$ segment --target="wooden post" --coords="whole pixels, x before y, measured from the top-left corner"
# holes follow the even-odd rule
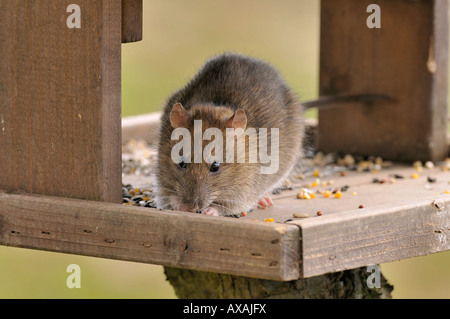
[[[448,2],[437,0],[408,1],[338,0],[322,0],[321,4],[320,95],[359,94],[378,94],[388,96],[394,99],[393,103],[366,105],[348,105],[344,107],[319,110],[319,149],[328,152],[338,151],[363,155],[374,155],[401,161],[428,160],[440,160],[446,157],[448,153],[446,134],[447,128],[448,16]],[[372,12],[365,12],[371,3],[379,4],[381,28],[369,28],[365,22]]]
[[[265,298],[278,299],[328,299],[332,298],[373,299],[386,299],[391,298],[392,287],[380,273],[380,286],[371,288],[367,284],[368,274],[365,267],[317,276],[315,277],[285,282],[251,278],[190,270],[165,267],[165,275],[174,288],[178,297],[184,299],[261,299]]]
[[[125,43],[140,41],[142,40],[143,28],[143,0],[122,0],[122,42]]]
[[[70,1],[2,0],[0,7],[0,189],[113,202],[121,202],[121,19],[121,0],[77,0],[78,14],[69,7]],[[67,22],[80,19],[79,28]]]

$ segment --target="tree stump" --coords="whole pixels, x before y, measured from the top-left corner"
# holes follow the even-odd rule
[[[168,280],[174,288],[177,296],[182,299],[298,299],[330,299],[334,298],[357,299],[390,299],[393,288],[381,273],[380,288],[369,288],[366,283],[368,276],[365,267],[322,275],[314,277],[285,282],[251,278],[215,273],[165,267],[165,273]]]

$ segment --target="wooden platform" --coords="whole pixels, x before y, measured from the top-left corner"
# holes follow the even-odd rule
[[[438,167],[431,169],[424,168],[417,179],[411,177],[417,170],[411,166],[394,165],[377,173],[347,171],[344,177],[338,172],[320,178],[319,186],[311,185],[317,177],[311,176],[304,179],[291,179],[293,188],[273,197],[275,205],[265,210],[256,210],[241,218],[215,217],[93,201],[38,195],[0,193],[0,244],[4,245],[140,262],[266,279],[285,281],[314,276],[332,272],[423,255],[450,249],[450,193],[450,173]],[[315,199],[297,199],[299,188],[306,187],[315,191],[320,188],[349,186],[341,198],[325,197],[317,192]],[[141,126],[143,134],[153,141],[157,116],[150,116]],[[136,187],[145,186],[149,181],[148,177],[127,175],[122,180]],[[134,123],[124,120],[124,137]],[[392,183],[388,182],[394,174],[405,176]],[[293,214],[308,213],[309,218],[294,218]],[[373,183],[373,178],[385,179],[385,183]],[[331,180],[335,181],[332,186],[320,185]],[[437,179],[433,184],[427,181],[427,176]],[[321,174],[325,173],[324,168],[317,168]],[[266,222],[266,218],[273,218],[274,222]]]
[[[345,177],[338,176],[328,176],[335,180],[334,187],[350,186],[340,199],[332,197],[326,198],[319,194],[313,199],[306,200],[295,198],[301,183],[295,183],[293,191],[287,191],[275,197],[275,207],[249,214],[247,218],[258,218],[262,220],[272,217],[275,221],[298,225],[300,229],[301,251],[301,275],[306,277],[373,264],[388,262],[450,249],[450,215],[448,211],[450,195],[446,193],[450,188],[450,172],[442,172],[439,168],[422,171],[418,180],[411,177],[415,172],[414,168],[397,165],[376,174],[351,172]],[[292,219],[294,213],[306,213],[313,217]],[[388,181],[393,174],[404,175],[405,179],[396,179],[393,184]],[[373,178],[386,179],[385,183],[373,183]],[[436,183],[429,183],[426,176],[436,178]],[[311,182],[312,177],[303,182]],[[317,211],[321,211],[322,215],[318,216]]]
[[[298,276],[303,278],[367,265],[388,262],[418,256],[450,249],[450,215],[448,211],[450,200],[450,171],[443,170],[444,162],[431,169],[423,167],[421,173],[412,165],[398,164],[377,171],[361,172],[349,170],[342,166],[326,167],[306,167],[308,177],[303,179],[291,178],[292,189],[273,196],[274,206],[264,210],[258,209],[236,220],[237,224],[251,221],[255,225],[265,224],[298,226],[300,243]],[[123,119],[123,141],[138,135],[150,143],[154,142],[159,123],[156,113],[142,116]],[[149,181],[144,176],[124,176],[124,183],[129,183],[136,187],[147,186]],[[347,188],[339,199],[332,195],[326,199],[320,192],[325,190]],[[316,197],[312,199],[298,199],[297,195],[302,188],[315,192]],[[285,261],[286,267],[295,257],[291,255],[289,260]],[[308,214],[308,218],[295,218],[295,216]],[[312,121],[307,124],[314,127],[316,122]],[[270,278],[265,275],[259,274],[259,278]],[[313,175],[314,169],[319,173],[318,177]],[[264,222],[272,217],[275,222]],[[319,185],[311,187],[320,178]],[[374,183],[375,179],[381,182]],[[319,210],[322,214],[318,217]]]
[[[245,225],[245,232],[261,225],[297,225],[300,231],[287,246],[295,247],[295,241],[299,240],[300,244],[299,259],[299,277],[309,277],[337,271],[424,255],[450,249],[450,215],[447,208],[450,203],[450,172],[444,171],[439,167],[418,172],[414,167],[398,164],[377,173],[369,172],[346,171],[345,178],[339,172],[323,177],[310,176],[304,179],[292,179],[292,189],[273,196],[274,206],[267,209],[257,209],[234,221],[241,226]],[[340,189],[345,186],[349,188],[342,193],[342,198],[335,198],[334,194],[327,198],[318,192],[335,188]],[[145,187],[147,180],[141,177],[127,176],[124,181],[138,187]],[[297,194],[304,187],[315,192],[316,197],[312,199],[298,199]],[[310,186],[319,178],[321,183],[334,182],[332,186]],[[233,231],[234,235],[247,237],[245,233],[237,234]],[[231,218],[217,217],[213,219],[227,220]],[[310,215],[305,218],[295,218],[294,216]],[[420,175],[417,179],[412,177],[413,173]],[[428,177],[437,180],[431,184]],[[394,174],[405,178],[393,178]],[[269,219],[274,218],[274,222],[265,222]],[[374,183],[374,178],[383,182]],[[240,249],[247,250],[244,244]],[[248,254],[256,254],[248,250]],[[316,215],[320,211],[322,215]]]

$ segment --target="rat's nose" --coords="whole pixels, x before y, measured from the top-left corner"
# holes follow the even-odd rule
[[[180,204],[178,210],[187,212],[196,213],[198,210],[198,205],[194,204]]]

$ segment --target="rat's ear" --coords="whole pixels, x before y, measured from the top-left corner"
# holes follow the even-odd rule
[[[173,128],[186,127],[189,121],[190,117],[190,115],[188,111],[183,107],[181,103],[177,103],[173,105],[170,115],[170,122]]]
[[[227,120],[226,125],[227,128],[232,128],[234,129],[241,128],[245,131],[247,123],[247,118],[244,110],[242,109],[238,109],[231,118]]]

